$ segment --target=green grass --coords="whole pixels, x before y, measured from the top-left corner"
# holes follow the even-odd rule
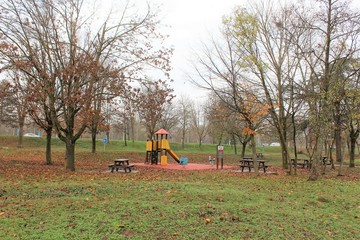
[[[105,144],[105,151],[118,151],[139,152],[143,152],[145,148],[146,142],[144,141],[127,141],[127,146],[125,146],[125,142],[120,140],[110,140],[109,144]],[[183,149],[181,143],[175,143],[170,141],[170,145],[173,150],[176,151],[191,153],[207,153],[212,154],[216,153],[217,148],[216,144],[202,144],[201,148],[199,145],[200,144],[192,143],[185,144],[185,148]],[[46,140],[44,137],[38,138],[24,137],[24,141],[23,146],[26,148],[37,148],[45,146]],[[0,136],[0,147],[10,145],[16,147],[18,139],[16,136]],[[76,143],[76,148],[79,150],[91,150],[92,145],[90,138],[80,138]],[[56,149],[59,148],[64,148],[64,143],[56,137],[52,137],[52,147]],[[224,144],[224,154],[233,154],[234,150],[232,146]],[[104,150],[104,145],[102,139],[97,139],[97,148],[100,152]],[[265,151],[271,151],[275,153],[280,153],[280,147],[265,147]],[[237,146],[239,155],[241,151],[241,146]],[[247,154],[251,154],[250,152],[250,148],[247,149]],[[258,146],[258,151],[261,152],[262,148]]]
[[[174,171],[136,167],[137,173],[129,174],[112,174],[105,172],[104,167],[115,156],[144,156],[144,142],[129,143],[129,147],[124,147],[122,142],[112,141],[104,152],[99,147],[97,155],[90,154],[89,139],[80,139],[77,151],[77,170],[74,174],[64,171],[63,162],[63,145],[57,140],[53,141],[55,166],[45,166],[43,162],[43,139],[34,141],[27,138],[22,149],[16,149],[16,139],[0,137],[0,146],[9,146],[0,150],[0,239],[177,239],[360,239],[360,233],[358,229],[360,222],[360,191],[359,178],[360,170],[356,168],[347,173],[346,177],[339,178],[330,173],[319,181],[311,182],[307,181],[308,171],[300,171],[298,176],[274,175],[263,175],[257,176],[246,173],[236,173],[232,170],[186,171]],[[206,152],[196,151],[179,151],[192,156],[197,161],[212,152],[214,145],[209,145]],[[275,159],[279,157],[278,150],[267,149],[268,155]],[[226,162],[230,161],[226,154]]]
[[[360,239],[358,230],[360,215],[359,198],[359,181],[323,180],[309,183],[300,177],[279,178],[271,177],[248,177],[239,179],[237,175],[219,172],[209,174],[195,173],[176,173],[172,176],[160,173],[160,178],[142,180],[143,175],[116,175],[96,177],[86,180],[76,175],[62,181],[58,179],[49,179],[45,181],[30,178],[13,180],[2,179],[2,204],[0,208],[4,213],[0,218],[0,239],[7,239],[177,239]]]

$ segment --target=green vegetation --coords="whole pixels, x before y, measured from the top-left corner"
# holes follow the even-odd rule
[[[105,146],[105,151],[136,152],[142,152],[143,154],[146,142],[144,141],[128,141],[126,147],[124,141],[116,140],[112,140],[107,144]],[[201,153],[214,154],[216,151],[216,144],[203,144],[200,148],[198,144],[194,143],[185,144],[185,149],[183,150],[180,143],[175,143],[170,141],[171,149],[177,152],[192,153]],[[40,138],[26,138],[25,136],[23,144],[24,148],[38,148],[46,145],[46,140],[44,137]],[[15,136],[0,136],[0,146],[7,146],[16,147],[18,138]],[[81,138],[76,143],[76,150],[81,151],[85,150],[86,151],[91,150],[91,139],[87,138]],[[278,157],[281,151],[281,147],[273,147],[267,146],[264,148],[264,152]],[[65,148],[65,144],[57,138],[54,137],[52,140],[52,148],[56,150]],[[224,148],[225,154],[230,155],[234,155],[234,150],[232,146],[224,144]],[[104,151],[104,145],[102,139],[97,139],[97,148],[100,152]],[[251,149],[249,147],[246,154],[251,155]],[[241,151],[241,146],[237,146],[238,150],[239,155]],[[258,147],[258,151],[261,152],[263,147]]]
[[[128,148],[139,149],[138,152],[123,151],[122,143],[113,141],[103,153],[99,147],[99,152],[93,155],[85,146],[86,139],[79,142],[76,159],[77,169],[75,173],[65,171],[63,156],[64,149],[54,141],[54,165],[46,167],[40,140],[26,139],[26,148],[18,149],[12,146],[12,139],[0,137],[0,183],[0,239],[237,239],[359,239],[360,203],[359,168],[346,171],[346,176],[339,178],[330,172],[321,181],[307,182],[308,170],[300,171],[297,176],[287,176],[281,169],[275,168],[276,174],[255,176],[247,173],[237,173],[232,170],[182,171],[137,167],[137,173],[127,174],[111,174],[107,172],[107,164],[116,156],[130,156],[136,162],[141,162],[144,153],[140,143],[129,144]],[[200,161],[209,153],[197,153],[192,155]]]

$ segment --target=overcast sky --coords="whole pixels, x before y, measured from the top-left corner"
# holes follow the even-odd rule
[[[246,0],[129,0],[139,7],[149,1],[150,3],[160,7],[159,17],[162,25],[167,25],[171,27],[161,29],[161,33],[171,35],[165,44],[174,47],[175,51],[172,60],[172,65],[173,69],[171,73],[171,78],[175,80],[172,84],[175,95],[179,96],[184,95],[192,98],[196,97],[205,100],[205,93],[197,88],[188,81],[187,73],[194,72],[190,65],[189,61],[194,50],[198,50],[202,42],[208,42],[211,36],[218,33],[224,15],[231,14],[232,10],[237,6],[241,6],[246,7],[254,1]],[[108,5],[116,0],[94,0],[101,6]],[[353,0],[353,3],[357,8],[360,4],[360,0]]]
[[[213,32],[217,32],[221,24],[222,18],[225,15],[230,14],[233,8],[245,2],[245,0],[151,0],[151,2],[158,4],[162,4],[162,10],[161,14],[162,24],[170,25],[172,28],[166,28],[165,32],[171,35],[167,42],[168,43],[174,46],[175,52],[172,61],[173,70],[171,74],[171,78],[174,79],[173,87],[177,96],[184,95],[191,97],[198,97],[198,95],[204,95],[204,93],[196,89],[192,84],[187,81],[186,73],[190,72],[189,64],[189,60],[193,51],[200,43],[200,41],[207,41]]]

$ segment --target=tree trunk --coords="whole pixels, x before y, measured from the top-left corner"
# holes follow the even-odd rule
[[[25,119],[22,117],[20,117],[19,120],[19,130],[18,143],[17,147],[20,148],[24,147],[23,146],[23,141],[24,127],[24,123]]]
[[[334,111],[335,111],[334,116],[334,121],[335,127],[334,133],[336,152],[336,162],[340,163],[342,160],[342,151],[341,132],[341,121],[340,106],[340,102],[336,102],[335,104]]]
[[[313,147],[317,148],[315,150],[314,159],[313,157],[311,167],[310,171],[310,175],[308,179],[310,181],[317,181],[320,175],[320,171],[322,159],[321,160],[322,154],[322,149],[324,142],[324,136],[319,135],[321,134],[316,134],[316,145]]]
[[[108,131],[106,131],[106,136],[107,142],[109,145],[110,141],[110,132]]]
[[[123,132],[124,136],[124,145],[127,146],[128,146],[127,141],[127,132],[125,124],[124,126],[124,134]]]
[[[51,148],[52,132],[52,127],[51,127],[47,129],[46,130],[46,165],[52,165],[52,161]]]
[[[336,162],[341,162],[343,157],[342,157],[341,134],[341,130],[335,129],[335,145],[336,151],[335,149],[336,153]]]
[[[289,164],[290,168],[290,175],[297,175],[297,161],[298,157],[297,150],[296,131],[295,117],[295,113],[294,111],[291,115],[291,120],[293,128],[293,141],[294,155],[295,161],[294,165],[292,165],[291,160],[291,158],[288,159]]]
[[[289,161],[290,157],[288,148],[287,144],[286,133],[281,133],[280,131],[280,142],[282,154],[282,165],[283,169],[288,169],[289,167]]]
[[[331,144],[329,150],[329,158],[331,163],[331,167],[334,171],[335,168],[333,156],[332,152],[333,154],[333,147],[335,139],[334,139]]]
[[[350,160],[349,167],[354,168],[355,166],[355,152],[356,142],[356,138],[354,142],[352,138],[351,140],[350,147]]]
[[[293,117],[291,117],[293,129],[293,135],[294,155],[295,159],[299,158],[298,157],[297,150],[296,132],[295,116],[295,114],[294,112],[291,116]]]
[[[259,163],[257,162],[256,147],[255,136],[253,133],[251,136],[251,143],[252,153],[252,157],[254,165],[254,170],[257,175],[259,172],[259,168],[258,170]]]
[[[349,167],[355,167],[355,154],[356,142],[360,132],[359,130],[355,130],[352,124],[350,126],[350,160]]]
[[[73,143],[72,138],[71,136],[66,136],[66,170],[71,171],[75,171],[75,143]]]
[[[340,158],[339,166],[338,171],[338,176],[343,176],[342,169],[343,171],[343,158]],[[337,148],[336,150],[336,156],[338,153]],[[335,141],[336,143],[336,138]],[[341,153],[341,150],[340,151]]]
[[[344,176],[343,172],[342,174],[343,164],[343,159],[341,159],[341,161],[339,165],[338,172],[338,176]]]
[[[234,148],[234,154],[237,155],[237,145],[235,135],[232,135],[233,144]]]
[[[241,156],[242,158],[246,156],[245,155],[247,143],[245,140],[243,143],[242,141],[242,145]]]
[[[185,137],[186,131],[184,127],[182,130],[182,144],[181,142],[182,146],[183,151],[185,148]]]
[[[135,140],[135,128],[134,124],[135,125],[134,123],[135,121],[133,116],[131,116],[130,119],[131,134],[131,139],[134,144]]]
[[[92,153],[96,153],[96,141],[97,129],[94,125],[91,130],[92,147]]]

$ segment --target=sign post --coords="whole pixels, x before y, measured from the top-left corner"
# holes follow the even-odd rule
[[[216,166],[217,170],[219,167],[219,162],[220,160],[221,169],[223,169],[223,158],[224,150],[224,146],[220,145],[217,146],[217,151]]]
[[[105,147],[108,141],[107,142],[107,138],[103,138],[104,150],[105,152]]]

